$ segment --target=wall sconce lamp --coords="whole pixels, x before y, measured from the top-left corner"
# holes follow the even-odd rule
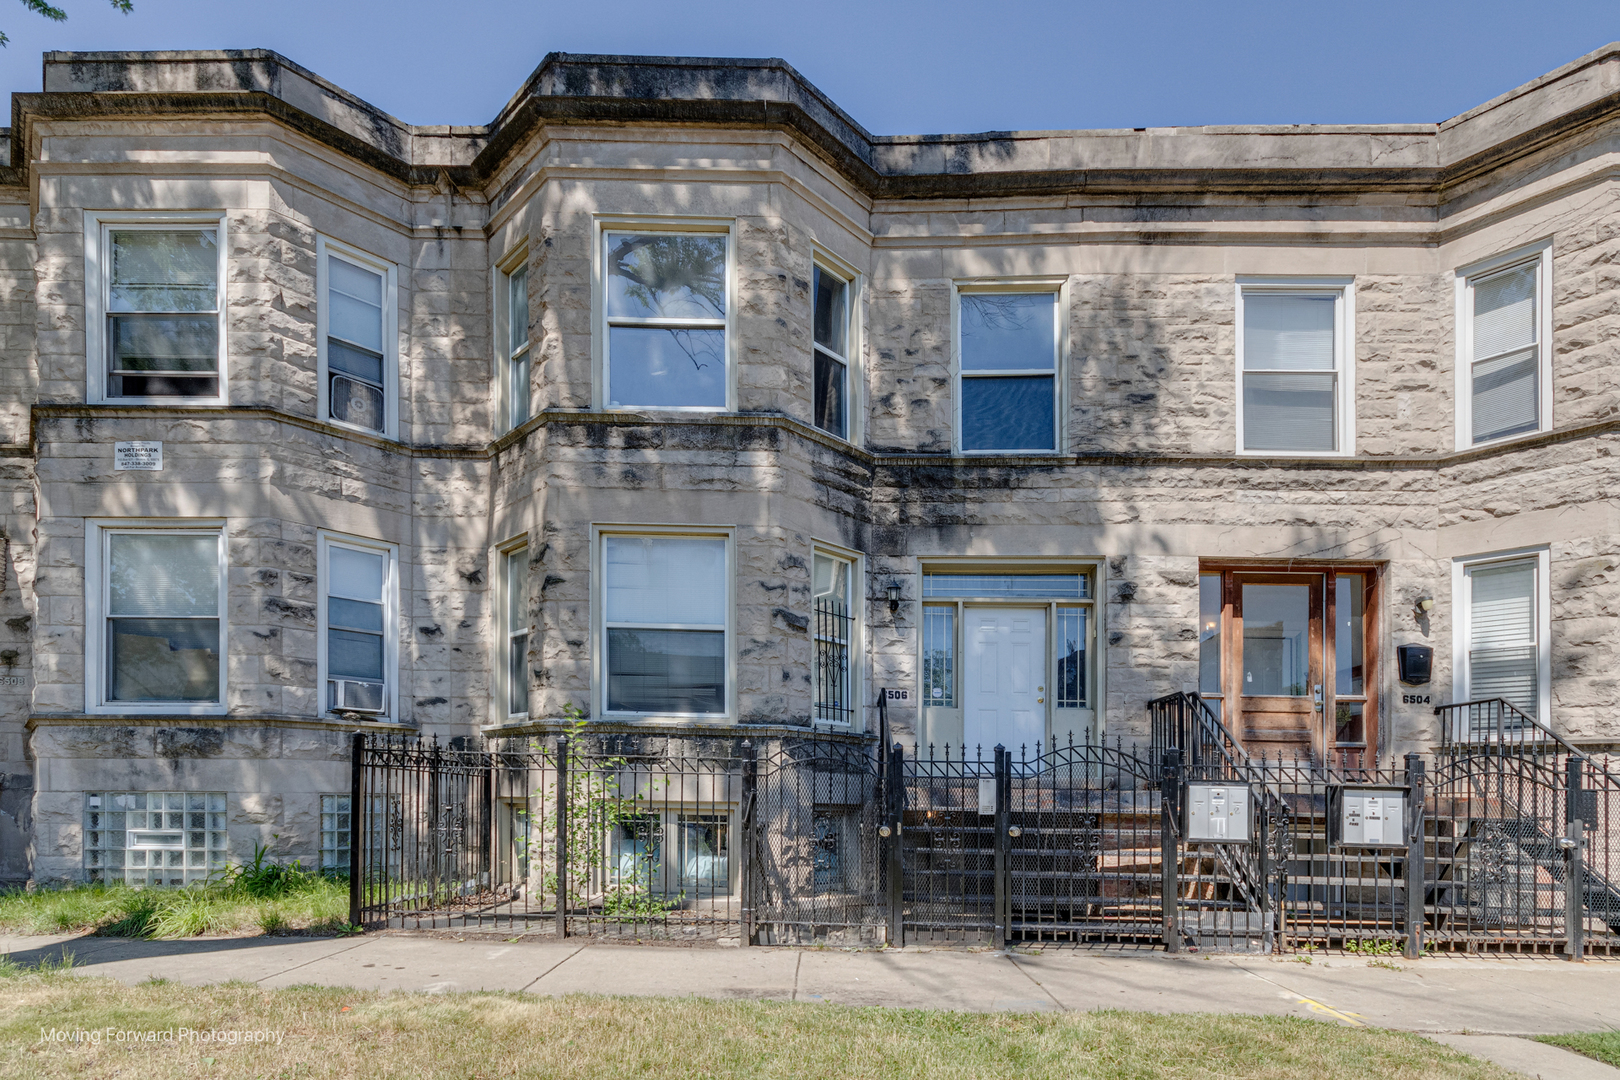
[[[902,591],[901,586],[898,582],[892,582],[885,588],[886,596],[891,613],[897,613],[899,607],[901,602]]]
[[[1423,619],[1434,609],[1435,603],[1434,598],[1425,596],[1416,600],[1413,607],[1414,618]]]

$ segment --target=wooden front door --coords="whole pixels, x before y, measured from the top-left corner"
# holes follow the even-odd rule
[[[1229,684],[1237,689],[1238,734],[1251,754],[1272,757],[1320,759],[1325,751],[1323,652],[1324,579],[1322,574],[1237,573],[1233,575],[1233,679]]]
[[[1354,765],[1364,764],[1377,748],[1378,576],[1375,566],[1329,563],[1304,568],[1297,565],[1285,568],[1203,566],[1200,579],[1200,692],[1251,754]]]

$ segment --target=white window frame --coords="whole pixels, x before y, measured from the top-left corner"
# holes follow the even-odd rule
[[[87,520],[85,572],[86,624],[84,665],[86,714],[127,715],[141,714],[210,716],[226,714],[227,708],[229,622],[228,618],[228,535],[224,519],[93,519]],[[220,652],[218,702],[121,702],[108,700],[108,654],[107,625],[109,605],[106,594],[111,536],[118,534],[214,534],[219,544],[219,598]]]
[[[511,384],[511,367],[518,352],[526,353],[530,363],[531,381],[528,420],[534,417],[532,386],[535,350],[531,338],[525,337],[525,345],[517,351],[510,350],[511,278],[518,269],[527,269],[529,249],[526,244],[500,260],[494,268],[492,285],[495,319],[493,379],[495,389],[496,431],[503,433],[522,425],[512,423],[514,401]],[[533,310],[531,305],[530,316],[532,322]]]
[[[847,645],[849,673],[850,720],[846,723],[816,719],[815,680],[812,672],[811,718],[813,725],[840,730],[865,731],[866,605],[866,570],[864,556],[858,552],[819,540],[813,540],[811,565],[812,579],[811,635],[813,664],[817,632],[814,608],[814,557],[820,555],[850,564],[850,609],[851,623]]]
[[[322,718],[334,718],[339,715],[328,705],[328,608],[330,548],[335,546],[387,556],[386,577],[383,590],[384,622],[383,642],[384,654],[383,666],[386,708],[382,714],[366,714],[367,721],[402,723],[401,685],[399,663],[400,625],[400,562],[398,544],[321,530],[317,534],[317,677],[318,713]]]
[[[952,280],[951,297],[952,452],[959,456],[1050,456],[1065,453],[1066,443],[1069,354],[1070,290],[1067,278],[1035,277],[1031,278],[973,278]],[[1054,445],[1048,449],[965,450],[962,445],[963,422],[961,298],[964,293],[1055,294],[1055,344],[1053,409]],[[1037,376],[1048,374],[1043,370],[997,370],[991,377]]]
[[[510,586],[506,571],[507,559],[512,555],[529,550],[528,535],[524,534],[507,541],[496,548],[494,558],[497,582],[493,591],[497,610],[496,656],[494,661],[493,698],[491,704],[491,713],[494,724],[505,724],[519,722],[528,718],[531,712],[518,713],[509,712],[510,648],[515,632],[510,620]],[[524,625],[523,632],[533,636],[533,623]],[[531,685],[531,711],[533,706]]]
[[[736,322],[738,257],[735,219],[699,217],[655,217],[598,215],[593,220],[592,288],[593,331],[592,340],[593,370],[592,399],[598,411],[661,412],[711,414],[736,411],[737,363]],[[610,384],[609,325],[635,325],[641,322],[671,323],[683,320],[640,320],[615,318],[610,321],[606,308],[606,235],[611,232],[725,235],[727,245],[726,270],[725,351],[725,404],[721,406],[612,406],[608,397]],[[718,320],[687,320],[696,325],[707,325]]]
[[[1356,339],[1355,332],[1355,285],[1353,277],[1261,277],[1239,276],[1235,285],[1235,451],[1237,456],[1276,458],[1325,458],[1352,457],[1356,454],[1355,401]],[[1330,451],[1281,450],[1248,450],[1244,448],[1244,349],[1245,295],[1251,293],[1270,293],[1333,294],[1335,298],[1335,396],[1336,448]]]
[[[1469,572],[1476,568],[1512,563],[1534,562],[1536,575],[1534,624],[1537,639],[1538,721],[1550,729],[1552,725],[1550,547],[1541,546],[1453,558],[1452,567],[1452,591],[1455,626],[1453,637],[1453,700],[1459,702],[1472,700],[1469,659],[1472,618]]]
[[[840,437],[815,425],[814,394],[814,357],[819,347],[814,341],[814,286],[812,277],[811,374],[811,426],[826,435],[858,446],[864,437],[864,377],[860,360],[864,346],[862,331],[864,322],[860,314],[864,309],[864,276],[847,263],[818,246],[812,256],[813,266],[844,282],[846,289],[846,355],[842,357],[846,370],[845,388],[846,434]]]
[[[591,589],[592,653],[592,698],[598,717],[639,722],[724,725],[735,724],[738,713],[738,675],[736,619],[736,526],[593,524],[591,530],[592,585]],[[724,713],[641,713],[607,710],[607,647],[605,538],[618,536],[637,537],[693,537],[724,540],[726,545],[725,575],[727,594],[725,605],[724,646],[726,688]]]
[[[375,437],[397,440],[400,410],[397,271],[395,264],[326,236],[317,236],[317,280],[316,284],[318,407],[317,419],[322,422]],[[336,419],[331,414],[328,361],[330,254],[383,275],[382,316],[384,426],[381,432],[356,424]]]
[[[190,406],[199,407],[229,404],[229,384],[227,334],[227,220],[224,210],[201,210],[197,211],[139,212],[87,211],[84,216],[85,285],[84,290],[87,375],[87,401],[92,404]],[[189,225],[215,228],[218,259],[217,277],[218,363],[219,394],[207,397],[173,396],[115,397],[108,395],[107,316],[111,263],[111,230],[170,229]]]
[[[1455,334],[1456,348],[1454,368],[1455,450],[1461,451],[1529,438],[1553,430],[1553,386],[1552,363],[1553,322],[1552,299],[1553,249],[1551,238],[1457,268],[1455,272]],[[1536,300],[1538,427],[1534,430],[1500,437],[1477,444],[1472,441],[1473,283],[1476,279],[1514,265],[1533,262],[1538,266]]]

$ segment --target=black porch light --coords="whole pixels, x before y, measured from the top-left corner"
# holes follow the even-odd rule
[[[902,593],[901,585],[897,582],[890,582],[885,590],[888,603],[891,613],[897,612],[901,601]]]

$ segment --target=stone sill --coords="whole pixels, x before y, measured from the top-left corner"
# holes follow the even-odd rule
[[[156,726],[192,728],[251,725],[359,732],[392,732],[415,735],[419,729],[412,725],[375,721],[347,721],[268,714],[221,714],[217,715],[163,714],[116,715],[112,714],[52,714],[31,714],[25,723],[26,730],[54,726]]]
[[[585,720],[583,728],[568,720],[554,719],[484,726],[480,732],[486,739],[565,734],[579,730],[588,735],[615,735],[707,737],[714,738],[810,738],[859,744],[875,740],[876,735],[824,727],[741,724],[730,722],[650,721],[638,722]]]

